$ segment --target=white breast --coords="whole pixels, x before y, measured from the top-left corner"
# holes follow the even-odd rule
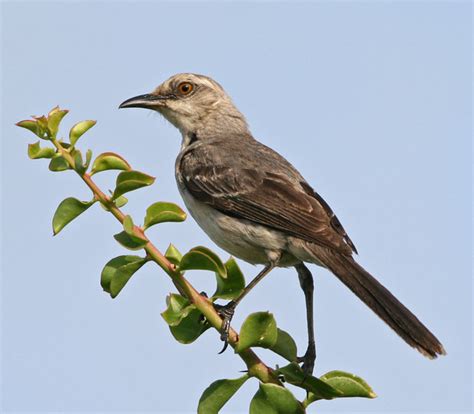
[[[257,224],[252,223],[246,220],[234,218],[223,214],[209,206],[203,203],[198,201],[180,184],[178,179],[178,186],[185,204],[190,213],[199,225],[217,245],[234,256],[253,264],[267,264],[271,261],[275,260],[283,253],[287,250],[287,237],[282,233]],[[289,258],[285,258],[287,262]]]

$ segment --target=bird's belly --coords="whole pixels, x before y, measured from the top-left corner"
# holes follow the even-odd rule
[[[180,188],[181,194],[187,208],[198,224],[217,245],[234,256],[252,264],[265,264],[275,260],[282,256],[279,262],[279,266],[289,266],[297,263],[299,260],[287,253],[287,238],[284,234],[266,227],[251,222],[247,220],[234,218],[224,214],[203,203],[198,201],[185,190]]]

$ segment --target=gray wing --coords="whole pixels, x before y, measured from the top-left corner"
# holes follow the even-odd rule
[[[210,148],[196,148],[183,154],[179,167],[182,183],[193,197],[230,216],[242,218],[283,232],[308,241],[329,247],[347,255],[357,252],[355,247],[339,221],[326,202],[315,192],[289,163],[272,150],[262,145],[251,157],[247,157],[239,150],[239,158],[232,154],[226,159],[222,154],[214,154]]]

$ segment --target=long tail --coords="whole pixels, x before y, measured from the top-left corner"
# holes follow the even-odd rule
[[[354,293],[411,346],[427,357],[433,359],[440,355],[445,355],[446,353],[441,343],[415,316],[382,285],[350,256],[345,256],[324,247],[312,245],[311,250],[319,262],[324,265],[333,273]]]

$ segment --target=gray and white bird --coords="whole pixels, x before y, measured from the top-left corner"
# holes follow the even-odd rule
[[[182,133],[182,143],[175,167],[176,180],[185,205],[198,224],[216,244],[231,254],[249,263],[264,265],[264,269],[249,284],[240,297],[220,309],[223,318],[222,339],[226,342],[230,322],[236,306],[252,287],[275,267],[295,267],[305,295],[308,327],[308,348],[301,361],[306,372],[312,373],[316,354],[313,325],[313,277],[304,262],[326,267],[411,346],[429,358],[434,358],[445,353],[443,346],[429,330],[383,286],[353,259],[353,253],[357,253],[356,248],[330,207],[289,162],[275,151],[254,139],[243,116],[221,86],[210,77],[189,73],[173,75],[150,93],[134,97],[123,102],[119,108],[146,108],[160,113]]]

